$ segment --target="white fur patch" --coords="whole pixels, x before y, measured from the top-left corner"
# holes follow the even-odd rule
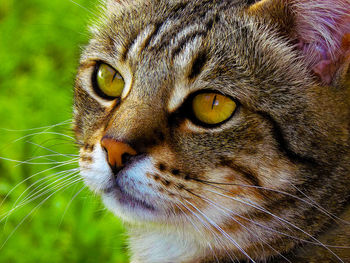
[[[195,240],[196,234],[191,231],[185,230],[180,227],[174,228],[164,227],[158,226],[158,228],[153,228],[137,229],[130,239],[130,249],[134,252],[132,257],[131,262],[156,263],[186,262],[192,261],[202,254],[205,250],[198,240]]]
[[[90,154],[94,161],[91,163],[85,162],[80,158],[79,164],[80,168],[80,172],[87,186],[93,191],[97,193],[102,193],[106,189],[110,187],[112,183],[112,172],[107,162],[106,156],[105,152],[99,144],[95,144],[94,151]],[[83,149],[80,153],[82,154]],[[86,155],[86,153],[83,154]]]
[[[167,107],[169,112],[173,112],[174,111],[181,106],[185,99],[191,92],[186,86],[185,88],[185,84],[184,82],[182,86],[181,84],[179,85],[177,84],[173,90],[169,100],[168,103]]]

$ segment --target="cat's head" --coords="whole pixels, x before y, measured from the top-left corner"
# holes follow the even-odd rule
[[[76,136],[82,144],[80,161],[81,173],[90,188],[101,195],[105,203],[114,213],[131,222],[146,225],[151,228],[163,227],[183,229],[206,251],[227,249],[258,258],[288,250],[300,239],[308,239],[324,225],[328,216],[315,208],[308,198],[321,203],[333,213],[343,200],[342,193],[348,196],[349,176],[349,88],[346,76],[349,64],[350,36],[349,1],[298,1],[268,0],[249,5],[243,1],[118,1],[108,0],[101,19],[92,28],[92,39],[83,52],[76,82],[74,115]]]

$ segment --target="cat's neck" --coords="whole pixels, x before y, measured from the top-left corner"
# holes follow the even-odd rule
[[[129,228],[129,245],[131,252],[131,263],[154,263],[177,262],[198,262],[199,257],[205,253],[200,247],[205,247],[198,244],[198,240],[195,240],[193,233],[179,228],[177,229],[165,227],[146,227],[134,226]]]
[[[204,249],[205,245],[204,239],[202,239],[203,245],[199,236],[195,237],[194,232],[189,232],[185,229],[163,227],[148,227],[146,228],[139,226],[130,228],[130,236],[129,241],[132,256],[131,263],[157,263],[172,262],[195,263],[202,262],[204,263],[217,262],[217,258],[212,258],[213,261],[204,256],[211,252]],[[320,235],[316,237],[320,242],[326,246],[337,255],[345,262],[350,262],[350,248],[344,247],[339,247],[339,244],[350,244],[350,224],[346,222],[350,222],[350,201],[345,209],[341,214],[338,219],[332,220]],[[334,262],[335,258],[323,245],[304,244],[296,250],[291,252],[286,256],[293,262],[303,263],[316,262],[320,262],[325,263],[330,262]],[[275,258],[267,262],[276,263],[282,263],[286,260],[282,258]],[[220,262],[231,262],[229,258],[225,261],[225,255],[216,255],[220,257]]]

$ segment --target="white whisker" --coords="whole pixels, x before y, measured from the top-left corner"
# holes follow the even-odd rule
[[[204,225],[206,229],[210,231],[214,236],[214,238],[217,234],[209,227],[208,226],[206,222],[201,218],[193,211],[187,206],[182,202],[179,199],[178,202],[182,205],[194,216]],[[189,222],[191,223],[198,233],[202,234],[202,232],[192,221],[190,217],[186,215],[186,214],[179,205],[176,204],[176,205],[183,213],[186,217]],[[206,241],[208,246],[217,262],[219,262],[219,261],[216,254],[213,249],[209,241],[204,237],[204,238]]]
[[[25,141],[28,142],[30,144],[34,145],[40,148],[44,149],[48,151],[56,154],[59,155],[66,157],[77,157],[80,155],[76,154],[66,154],[60,153],[51,149],[48,148],[36,143],[29,141]]]
[[[94,16],[95,16],[95,13],[90,10],[87,8],[76,2],[72,0],[68,0],[71,2],[83,9]]]
[[[70,200],[66,206],[66,207],[64,211],[60,221],[59,225],[60,227],[63,221],[64,217],[66,214],[70,206],[75,199],[86,187],[87,186],[83,186]]]
[[[29,192],[29,194],[21,201],[25,201],[33,195],[32,193],[36,191],[37,189],[41,189],[38,191],[41,191],[53,184],[54,184],[59,180],[65,179],[66,178],[78,172],[79,170],[78,168],[74,168],[69,170],[59,172],[55,174],[47,176],[38,180],[32,184],[21,194],[19,198],[21,198],[23,194],[29,190],[29,189],[38,184],[40,184],[37,186]],[[53,178],[51,177],[59,178],[59,179],[49,184],[48,183],[48,178]],[[43,188],[42,187],[43,185],[47,185]],[[16,200],[15,205],[17,202]],[[65,176],[60,176],[63,175]]]
[[[350,224],[350,222],[340,218],[336,216],[331,213],[330,213],[324,208],[318,204],[313,200],[309,197],[297,187],[294,184],[290,183],[291,186],[295,188],[295,189],[309,200],[310,200],[310,204],[314,204],[311,206],[315,207],[322,212],[327,215],[331,218],[335,220],[339,220],[341,222],[346,224]]]
[[[80,174],[76,174],[70,177],[71,178],[66,179],[58,184],[54,187],[51,188],[44,191],[41,191],[44,189],[42,189],[30,197],[32,199],[26,199],[26,200],[21,202],[14,207],[12,209],[5,213],[0,215],[0,222],[4,221],[9,216],[16,210],[21,207],[22,207],[35,200],[46,194],[51,191],[60,187],[72,180],[78,178],[79,182],[80,181],[83,179],[78,175]],[[45,189],[47,188],[46,186]]]
[[[71,124],[73,120],[69,119],[62,122],[52,125],[39,127],[27,129],[14,129],[0,128],[2,130],[12,132],[21,132],[32,131],[39,130],[43,129],[48,130],[58,126],[62,126],[64,125]]]
[[[40,207],[52,196],[63,189],[67,189],[71,186],[75,184],[75,183],[79,181],[80,180],[75,180],[77,181],[74,181],[64,187],[58,189],[52,193],[42,201],[29,212],[13,230],[8,236],[1,246],[0,245],[0,250],[5,246],[8,241],[28,217]],[[1,219],[0,221],[1,223]]]
[[[57,132],[43,131],[41,132],[37,132],[26,135],[23,136],[13,141],[13,143],[14,143],[29,137],[34,136],[46,134],[57,135],[71,139],[72,141],[76,141],[74,140],[76,139],[68,135],[61,133]]]
[[[41,159],[46,159],[51,162],[54,163],[58,162],[59,161],[49,158],[52,157],[62,157],[62,155],[58,154],[46,154],[48,155],[43,155],[30,158],[24,161],[19,162],[16,166],[23,164],[28,164],[28,163],[32,164],[36,164],[36,162],[32,162],[30,161]],[[77,162],[79,158],[78,157],[74,158],[69,157],[71,158],[70,159],[63,162]],[[66,158],[68,158],[67,156]],[[39,164],[41,164],[40,162]]]
[[[290,193],[280,190],[261,186],[251,185],[232,183],[224,183],[213,181],[199,180],[199,179],[196,181],[209,185],[229,185],[242,187],[258,189],[269,191],[281,194],[286,196],[291,197],[306,204],[312,206],[310,207],[314,207],[324,214],[335,220],[338,220],[347,224],[350,224],[350,222],[342,219],[330,213],[325,209],[315,202],[305,194],[299,190],[296,186],[290,183],[293,187],[311,201],[309,202],[304,199]]]
[[[36,199],[45,194],[53,189],[53,188],[50,187],[53,185],[57,185],[54,187],[79,176],[79,171],[76,172],[73,172],[66,175],[57,179],[44,187],[40,188],[39,186],[32,190],[18,205],[19,206],[23,206],[31,202]],[[34,191],[39,188],[39,190],[35,192]],[[43,185],[46,183],[45,182],[41,184]]]
[[[40,174],[44,173],[53,169],[57,169],[58,168],[67,165],[65,164],[61,164],[54,166],[39,172],[32,175],[23,180],[17,184],[7,193],[5,197],[0,204],[0,208],[2,206],[5,201],[14,190],[19,186],[27,181]],[[61,173],[62,173],[62,171],[58,172]],[[80,168],[75,168],[78,169]]]
[[[185,199],[184,201],[191,205],[195,210],[199,213],[214,227],[228,240],[232,242],[231,243],[249,259],[253,262],[255,263],[255,262],[244,250],[233,238],[229,235],[218,225],[211,219],[207,216],[195,206],[192,203]],[[236,259],[238,260],[237,257]]]
[[[310,244],[317,245],[319,246],[320,245],[318,242],[314,242],[309,240],[304,239],[289,235],[287,233],[281,232],[279,231],[262,224],[259,223],[251,219],[241,215],[233,212],[234,211],[231,211],[233,214],[250,222],[260,227],[275,233],[288,237],[295,240]],[[350,247],[346,246],[337,246],[325,244],[324,245],[330,248],[336,248],[345,249],[349,249]],[[223,188],[217,187],[216,187],[213,185],[208,184],[208,185],[225,191],[229,192],[231,192]],[[239,197],[243,198],[245,197],[241,196]],[[286,228],[289,229],[289,227]]]
[[[239,215],[219,204],[218,204],[203,196],[199,195],[202,199],[206,201],[215,207],[220,209],[220,210],[224,212],[224,214],[228,216],[233,220],[247,231],[252,234],[254,234],[253,231],[252,231],[245,226],[232,216],[231,214],[238,216],[247,220],[254,223],[254,220],[250,219],[247,218]],[[286,258],[279,252],[270,245],[265,241],[260,238],[259,239],[259,240],[270,248],[280,256],[288,262],[291,263],[291,261]]]
[[[46,165],[55,163],[56,164],[68,163],[72,162],[71,160],[67,161],[62,161],[46,162],[30,162],[17,160],[3,157],[0,157],[0,159],[9,161],[21,164],[39,165]],[[78,159],[77,157],[76,160]]]
[[[209,191],[216,194],[236,201],[254,208],[267,214],[272,216],[281,222],[283,222],[290,226],[291,226],[304,234],[313,240],[328,251],[338,259],[339,261],[344,263],[342,259],[337,255],[328,247],[320,241],[299,227],[280,217],[263,208],[251,201],[247,202],[244,201],[233,197],[222,194],[212,190],[208,189],[208,191]],[[220,188],[219,189],[229,192],[230,191]]]

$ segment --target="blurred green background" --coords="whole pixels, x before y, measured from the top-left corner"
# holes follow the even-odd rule
[[[88,40],[88,23],[96,16],[97,1],[85,0],[0,0],[0,159],[0,215],[0,262],[34,262],[38,263],[73,262],[127,262],[125,239],[125,233],[120,222],[104,208],[97,196],[85,189],[82,182],[75,182],[78,175],[71,174],[77,166],[76,157],[78,151],[74,144],[70,127],[72,96],[74,77],[81,49]],[[54,126],[50,128],[32,129],[62,123],[66,124]],[[22,163],[5,159],[10,159],[28,162]]]

